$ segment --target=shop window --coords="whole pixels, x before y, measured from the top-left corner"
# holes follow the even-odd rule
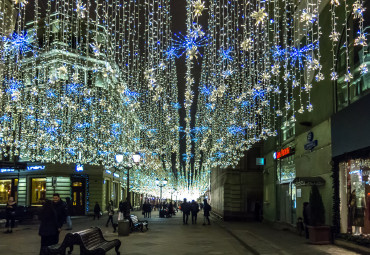
[[[6,204],[8,200],[8,199],[11,195],[12,180],[0,180],[0,204]]]
[[[46,197],[46,178],[35,178],[31,179],[31,204],[34,205],[39,205],[43,204],[44,201],[45,203]]]
[[[349,208],[346,210],[342,210],[342,214],[347,214],[347,218],[345,215],[341,215],[342,223],[343,224],[347,223],[347,232],[357,235],[364,234],[370,234],[370,164],[370,160],[365,160],[360,159],[356,160],[352,160],[344,163],[341,169],[345,171],[345,178],[343,178],[347,185],[341,187],[346,187],[346,191],[341,193],[343,198],[345,199],[345,194],[347,202],[342,209]]]
[[[290,156],[279,160],[281,161],[278,164],[278,178],[281,183],[284,182],[288,182],[292,180],[296,177],[296,174],[294,160],[294,155],[292,155]]]
[[[74,187],[82,187],[83,186],[82,182],[73,182],[72,185]]]

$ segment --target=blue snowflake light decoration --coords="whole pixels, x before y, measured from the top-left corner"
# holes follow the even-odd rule
[[[18,55],[24,54],[25,52],[33,50],[32,49],[32,45],[33,37],[28,34],[25,32],[19,33],[21,34],[13,33],[9,38],[7,37],[3,37],[4,46],[2,54],[3,56]]]
[[[173,44],[177,52],[177,57],[181,57],[184,54],[189,50],[193,49],[194,46],[198,49],[207,45],[207,39],[205,36],[200,38],[201,37],[197,37],[197,38],[185,36],[180,33],[177,35],[178,34],[173,35],[176,37],[173,40]],[[196,52],[199,53],[199,51]]]
[[[233,47],[230,47],[226,49],[222,47],[219,50],[219,54],[222,62],[227,62],[225,63],[232,62],[233,60]]]

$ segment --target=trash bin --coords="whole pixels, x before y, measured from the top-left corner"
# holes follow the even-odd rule
[[[130,232],[130,224],[129,220],[125,219],[126,220],[119,220],[118,223],[118,235],[121,236],[128,236]]]

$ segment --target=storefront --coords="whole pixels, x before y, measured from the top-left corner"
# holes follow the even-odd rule
[[[296,218],[296,188],[293,181],[296,176],[296,172],[294,160],[295,156],[294,154],[294,150],[291,146],[287,146],[273,154],[276,161],[277,167],[277,193],[279,204],[277,208],[278,211],[277,218],[280,222],[283,222],[291,224],[295,224]]]
[[[355,235],[366,234],[370,234],[370,158],[365,159],[352,159],[345,161],[339,162],[339,186],[340,188],[339,193],[340,201],[342,201],[340,208],[341,218],[341,233],[351,233]]]

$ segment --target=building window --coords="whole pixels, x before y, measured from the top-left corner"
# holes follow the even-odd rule
[[[8,200],[8,199],[11,195],[11,190],[12,184],[11,186],[12,180],[10,179],[8,180],[0,180],[0,204],[6,204]]]
[[[39,205],[43,204],[44,201],[45,203],[46,195],[46,178],[32,178],[31,181],[31,205]]]
[[[342,34],[338,53],[337,72],[339,76],[336,87],[336,99],[337,111],[341,110],[370,92],[370,73],[362,74],[361,73],[360,65],[365,64],[370,70],[370,47],[360,47],[354,45],[354,41],[358,36],[357,32],[359,29],[359,19],[354,19],[352,14],[348,21],[349,32],[348,53],[347,57],[345,46],[346,42],[345,30]],[[368,42],[370,39],[370,18],[366,18],[370,16],[370,1],[365,1],[364,4],[365,9],[364,16],[364,32],[367,37]],[[347,71],[347,59],[348,57],[348,67],[350,68],[353,78],[350,82],[346,82],[344,78]]]

